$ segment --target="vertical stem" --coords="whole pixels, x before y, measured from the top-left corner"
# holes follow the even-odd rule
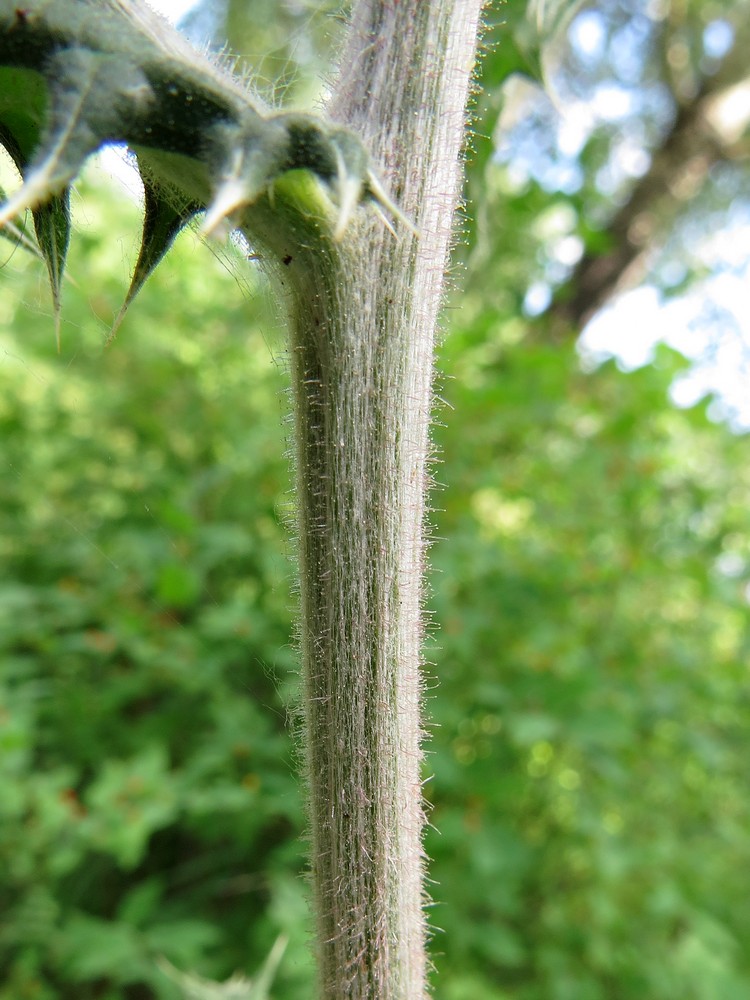
[[[427,995],[422,837],[420,678],[424,518],[434,336],[459,184],[466,102],[474,56],[480,0],[362,0],[357,6],[332,107],[333,116],[365,136],[396,200],[420,227],[419,241],[402,228],[396,239],[376,219],[365,219],[340,243],[304,249],[287,268],[298,441],[297,461],[307,759],[313,883],[321,996],[328,1000],[419,1000]]]

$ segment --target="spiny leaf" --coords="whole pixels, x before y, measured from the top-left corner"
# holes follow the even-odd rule
[[[55,316],[56,340],[59,352],[60,341],[61,288],[70,235],[69,189],[65,188],[62,194],[52,196],[50,200],[34,209],[33,215],[38,244],[46,264],[49,276]]]
[[[124,83],[136,91],[143,86],[142,76],[135,68],[121,65],[123,61],[79,48],[70,48],[56,52],[44,66],[49,95],[49,108],[44,135],[28,167],[23,163],[24,184],[0,209],[0,226],[26,209],[34,209],[65,189],[78,173],[86,159],[109,139],[117,137],[122,128],[119,111]]]
[[[160,262],[183,227],[202,207],[192,202],[180,210],[175,208],[172,201],[162,195],[157,187],[144,177],[144,222],[140,250],[129,289],[124,302],[114,322],[110,338],[114,337],[129,307],[151,274]]]
[[[19,221],[7,221],[0,229],[0,236],[7,239],[31,252],[36,256],[41,256],[39,247],[25,234],[23,223]],[[0,144],[10,156],[19,172],[23,169],[24,157],[15,136],[4,122],[0,121]],[[0,187],[0,205],[8,199],[4,188]]]
[[[43,258],[47,266],[53,299],[56,339],[59,352],[60,345],[61,288],[70,234],[69,189],[64,189],[62,193],[55,195],[32,210],[37,240],[36,246],[25,234],[22,227],[11,221],[1,223],[0,234],[16,240],[21,245]],[[6,121],[0,124],[0,142],[6,150],[19,171],[24,173],[29,157],[23,150],[23,144],[18,137],[18,131],[11,130]],[[0,203],[7,201],[5,192],[0,188]]]
[[[312,172],[328,190],[335,214],[332,236],[341,240],[358,205],[367,200],[392,232],[385,215],[412,228],[388,197],[369,166],[369,155],[358,137],[341,127],[300,112],[267,114],[231,76],[198,55],[139,4],[93,0],[40,0],[24,7],[0,0],[0,144],[7,147],[25,182],[0,208],[0,228],[18,235],[18,216],[32,210],[41,252],[49,273],[59,336],[61,286],[69,235],[68,188],[90,154],[109,142],[127,142],[138,156],[146,180],[146,209],[142,245],[129,291],[115,322],[113,335],[129,306],[186,221],[205,207],[204,232],[241,224],[250,233],[256,221],[250,207],[287,172],[300,170]],[[157,192],[157,179],[164,190],[178,193],[187,207],[181,212]],[[257,212],[258,227],[269,225],[267,211]]]

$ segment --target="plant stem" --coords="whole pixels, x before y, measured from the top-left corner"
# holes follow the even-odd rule
[[[427,996],[422,832],[420,683],[425,503],[434,337],[460,179],[460,158],[480,6],[479,0],[362,0],[356,10],[331,111],[335,118],[364,135],[396,199],[420,230],[418,241],[401,227],[396,238],[372,217],[355,223],[340,244],[322,239],[287,262],[286,273],[297,428],[297,465],[306,743],[313,883],[321,996],[325,1000],[414,1000]]]

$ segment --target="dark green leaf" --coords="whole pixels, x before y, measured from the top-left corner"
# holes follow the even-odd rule
[[[66,258],[68,249],[70,232],[69,190],[65,189],[62,194],[53,196],[46,202],[33,209],[33,218],[39,247],[47,266],[52,294],[55,316],[57,345],[59,350],[60,339],[61,290]]]
[[[129,289],[124,302],[114,322],[111,335],[115,335],[130,305],[171,246],[179,232],[200,209],[200,205],[190,204],[179,210],[175,208],[172,200],[162,195],[159,189],[144,177],[144,220],[140,250]]]

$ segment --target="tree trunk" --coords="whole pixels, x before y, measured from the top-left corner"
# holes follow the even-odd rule
[[[425,504],[434,339],[453,215],[460,191],[460,160],[480,7],[480,0],[362,0],[356,10],[331,110],[333,117],[363,136],[384,172],[395,200],[419,228],[418,240],[401,226],[396,237],[374,218],[358,220],[339,244],[313,248],[305,260],[289,262],[289,300],[297,430],[297,464],[307,763],[313,885],[321,995],[326,1000],[418,1000],[427,994],[422,836],[420,677]]]

